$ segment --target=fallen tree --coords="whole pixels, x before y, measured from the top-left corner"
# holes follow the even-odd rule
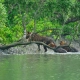
[[[7,45],[1,46],[0,47],[1,50],[9,49],[9,48],[21,45],[28,45],[33,43],[42,45],[47,47],[48,48],[53,50],[55,52],[64,53],[68,52],[66,50],[60,47],[53,48],[49,46],[42,42],[36,41],[24,42],[25,41],[21,41],[13,43]]]
[[[27,42],[26,39],[23,39],[19,40],[16,42],[6,45],[4,45],[0,46],[1,51],[2,50],[9,49],[9,48],[21,45],[27,45],[35,43],[36,44],[42,45],[54,51],[55,52],[61,53],[72,52],[78,52],[78,50],[71,46],[70,45],[58,46],[54,48],[49,46],[46,44],[42,42],[36,41],[31,41]]]
[[[33,43],[43,45],[49,48],[54,50],[54,49],[45,44],[45,43],[37,41],[32,41],[28,42],[18,41],[20,42],[16,42],[6,45],[0,46],[1,51],[2,50],[9,49],[9,48],[21,45],[28,45]]]

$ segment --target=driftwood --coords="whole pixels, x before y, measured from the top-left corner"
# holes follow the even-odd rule
[[[33,41],[27,42],[20,41],[18,42],[13,43],[6,45],[0,46],[1,51],[2,50],[9,49],[9,48],[21,45],[28,45],[33,43],[42,45],[46,46],[46,47],[51,49],[54,50],[54,48],[50,47],[44,43],[42,42],[37,41]]]
[[[21,45],[28,45],[33,43],[43,45],[50,49],[51,49],[55,52],[64,53],[68,52],[66,50],[60,47],[53,48],[49,46],[42,42],[36,41],[32,41],[28,42],[18,41],[20,42],[16,42],[8,45],[0,46],[1,51],[2,50],[9,49],[9,48]]]
[[[78,52],[78,50],[73,47],[72,47],[68,45],[62,46],[58,46],[54,48],[51,47],[42,42],[36,41],[30,41],[28,42],[24,40],[19,40],[21,41],[16,42],[6,45],[0,46],[1,51],[2,50],[9,49],[9,48],[21,45],[28,45],[33,43],[38,44],[45,46],[50,49],[54,51],[55,52],[61,53],[72,52]]]

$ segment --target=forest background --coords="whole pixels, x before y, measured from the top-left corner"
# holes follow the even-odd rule
[[[60,38],[66,39],[70,41],[74,40],[75,41],[79,43],[80,45],[80,0],[0,0],[0,43],[4,44],[8,44],[14,42],[18,40],[23,36],[24,32],[24,30],[32,32],[39,33],[41,35],[45,36],[49,36],[55,39],[55,41],[58,39],[62,39]]]

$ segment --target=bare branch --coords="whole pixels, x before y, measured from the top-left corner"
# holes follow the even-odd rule
[[[8,49],[12,47],[14,47],[20,45],[28,45],[34,43],[46,46],[48,48],[54,50],[54,52],[62,53],[66,53],[67,51],[64,49],[60,47],[53,48],[49,46],[42,42],[36,41],[24,42],[23,42],[19,41],[21,42],[16,42],[8,45],[2,46],[0,46],[0,49],[3,50]]]
[[[28,45],[34,43],[43,45],[49,48],[54,50],[54,48],[49,47],[49,46],[42,42],[36,41],[25,42],[19,41],[20,42],[16,42],[8,45],[0,46],[0,49],[5,50],[6,49],[10,49],[8,48],[14,47],[20,45]]]

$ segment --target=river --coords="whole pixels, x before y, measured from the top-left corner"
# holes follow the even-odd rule
[[[10,54],[6,55],[7,54],[3,55],[0,55],[0,80],[79,80],[80,78],[80,54],[75,54],[77,53],[73,54],[74,53],[70,54],[62,54],[58,53],[60,54],[23,54],[11,55],[13,54],[9,55]]]

